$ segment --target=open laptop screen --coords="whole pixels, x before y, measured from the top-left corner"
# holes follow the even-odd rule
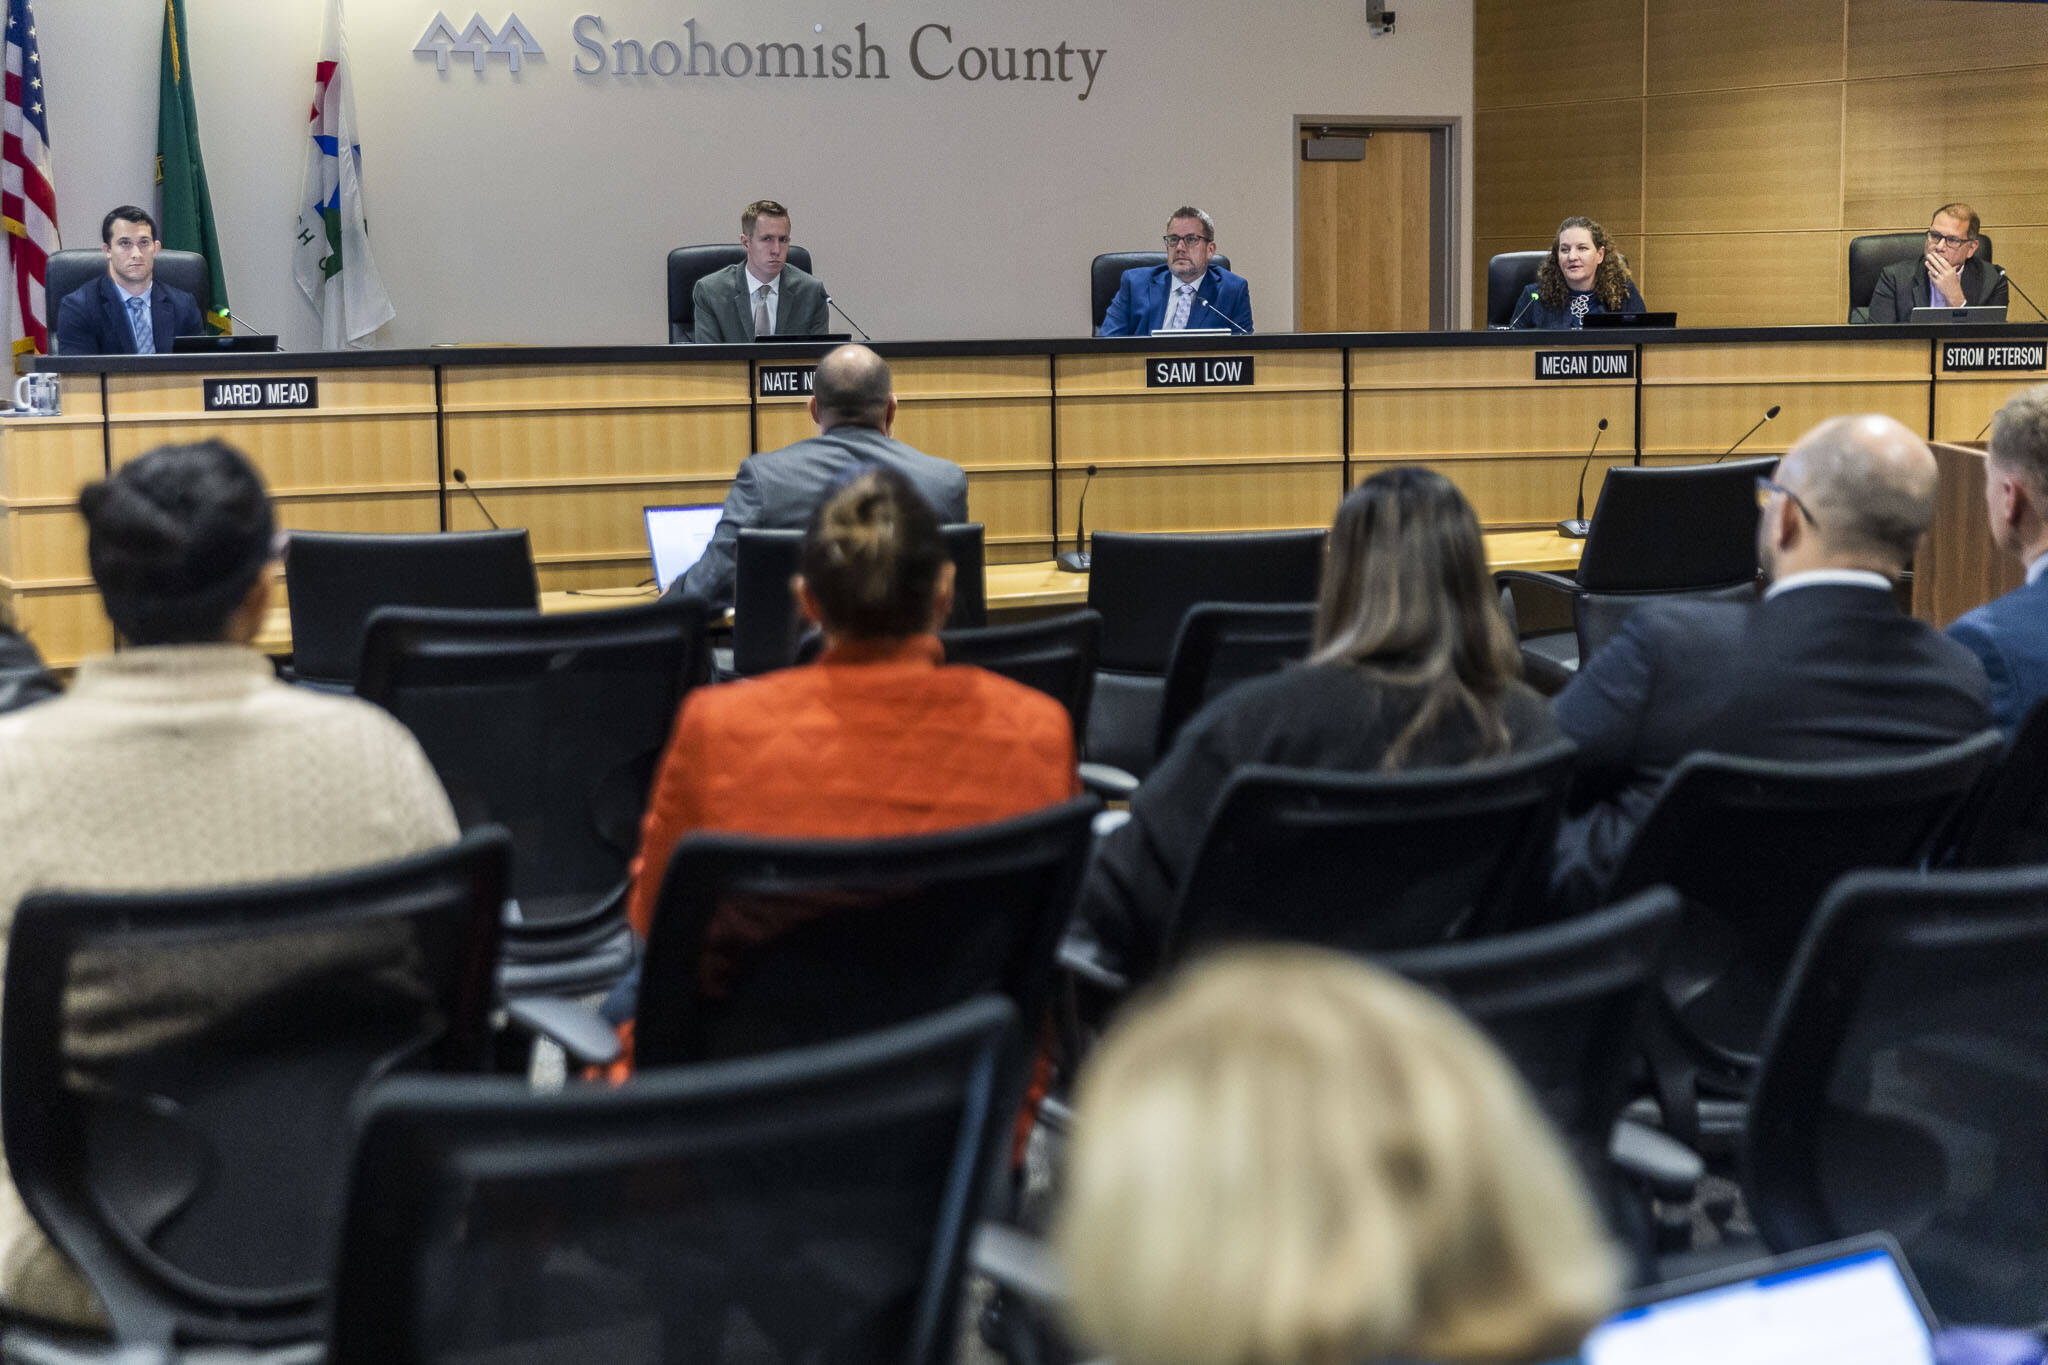
[[[658,589],[665,592],[673,581],[696,563],[709,544],[722,512],[722,504],[648,507],[644,509],[647,534]]]
[[[1584,1365],[1786,1365],[1825,1361],[1855,1362],[1859,1365],[1932,1365],[1935,1359],[1930,1317],[1917,1288],[1889,1240],[1872,1237],[1644,1291],[1634,1303],[1594,1330],[1581,1349]]]

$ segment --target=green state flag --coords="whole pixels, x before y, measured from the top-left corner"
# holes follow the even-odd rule
[[[198,252],[208,261],[213,307],[205,319],[210,330],[229,332],[228,299],[220,245],[216,232],[204,166],[192,89],[183,0],[165,0],[161,64],[157,160],[157,177],[162,197],[160,240],[165,247]]]

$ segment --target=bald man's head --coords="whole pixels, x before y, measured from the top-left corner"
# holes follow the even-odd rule
[[[1871,568],[1895,577],[1912,558],[1933,514],[1938,467],[1925,441],[1893,418],[1875,414],[1831,419],[1801,437],[1781,463],[1775,479],[1797,493],[1812,517],[1814,534],[1830,563],[1840,567]]]
[[[818,364],[814,376],[815,416],[821,431],[848,424],[885,429],[892,392],[892,377],[886,362],[868,347],[851,343],[834,349]]]

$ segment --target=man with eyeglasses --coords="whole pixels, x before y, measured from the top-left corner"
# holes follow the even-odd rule
[[[1185,205],[1171,214],[1164,239],[1167,258],[1165,265],[1134,268],[1125,272],[1097,334],[1104,337],[1143,336],[1179,330],[1227,328],[1237,334],[1253,332],[1248,281],[1216,264],[1215,224],[1207,212]]]
[[[154,262],[161,245],[155,220],[148,210],[125,204],[107,213],[102,224],[103,251],[108,263],[107,273],[65,295],[59,306],[56,353],[64,355],[169,353],[175,336],[202,334],[204,324],[194,295],[153,278]]]
[[[1981,227],[1977,212],[1966,203],[1949,203],[1936,211],[1925,237],[1925,250],[1921,259],[1897,262],[1880,275],[1868,310],[1871,323],[1907,323],[1915,307],[2007,306],[2009,293],[2006,278],[1988,263],[1977,259]]]
[[[1576,787],[1560,834],[1554,888],[1561,909],[1596,905],[1665,778],[1684,756],[1701,751],[1795,761],[1901,756],[1955,742],[1990,726],[1985,673],[1969,651],[1898,609],[1893,591],[1933,513],[1937,466],[1925,442],[1891,417],[1868,415],[1829,420],[1804,435],[1758,488],[1757,561],[1769,586],[1759,602],[1671,601],[1640,606],[1552,702],[1559,728],[1579,746]]]

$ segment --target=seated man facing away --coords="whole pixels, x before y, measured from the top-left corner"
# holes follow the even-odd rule
[[[1965,649],[1897,610],[1891,591],[1932,516],[1937,468],[1925,442],[1890,417],[1871,415],[1830,419],[1799,439],[1769,480],[1759,480],[1758,560],[1771,585],[1760,603],[1686,602],[1645,604],[1552,702],[1559,726],[1581,748],[1575,806],[1560,832],[1556,886],[1563,906],[1585,908],[1600,895],[1670,769],[1695,751],[1810,762],[1901,755],[1957,742],[1989,726],[1984,672]]]
[[[820,434],[775,451],[752,455],[742,462],[727,495],[720,520],[702,557],[670,587],[670,593],[700,596],[721,612],[733,605],[738,531],[743,528],[803,529],[827,493],[859,466],[885,466],[904,477],[944,522],[963,522],[967,515],[967,478],[958,464],[922,453],[890,436],[898,407],[888,366],[876,353],[862,345],[846,345],[833,350],[817,366],[808,411]]]
[[[1994,417],[1986,465],[1986,497],[1990,534],[1999,548],[2026,565],[2026,585],[1960,617],[1949,626],[1949,635],[1976,655],[1989,678],[1992,716],[2010,737],[2030,709],[2048,693],[2048,553],[2048,385],[2036,385],[2011,398]]]
[[[1168,254],[1165,265],[1133,268],[1124,273],[1097,334],[1106,337],[1139,336],[1178,330],[1228,328],[1235,332],[1250,333],[1253,329],[1248,282],[1212,262],[1216,254],[1214,222],[1206,212],[1188,205],[1171,214],[1164,239]]]
[[[412,736],[392,717],[368,704],[276,682],[270,661],[250,647],[267,608],[276,568],[273,511],[259,475],[244,457],[218,441],[155,449],[81,492],[91,567],[110,619],[129,648],[82,662],[69,694],[0,718],[0,933],[25,895],[40,890],[183,889],[293,879],[380,863],[454,841],[459,831],[441,784]],[[70,992],[77,1047],[95,1054],[160,1043],[205,1027],[217,1012],[307,965],[269,961],[259,952],[223,954],[218,976],[203,980],[78,980]],[[95,1323],[98,1304],[68,1262],[46,1241],[11,1184],[0,1184],[0,1297],[9,1307],[69,1322]]]

